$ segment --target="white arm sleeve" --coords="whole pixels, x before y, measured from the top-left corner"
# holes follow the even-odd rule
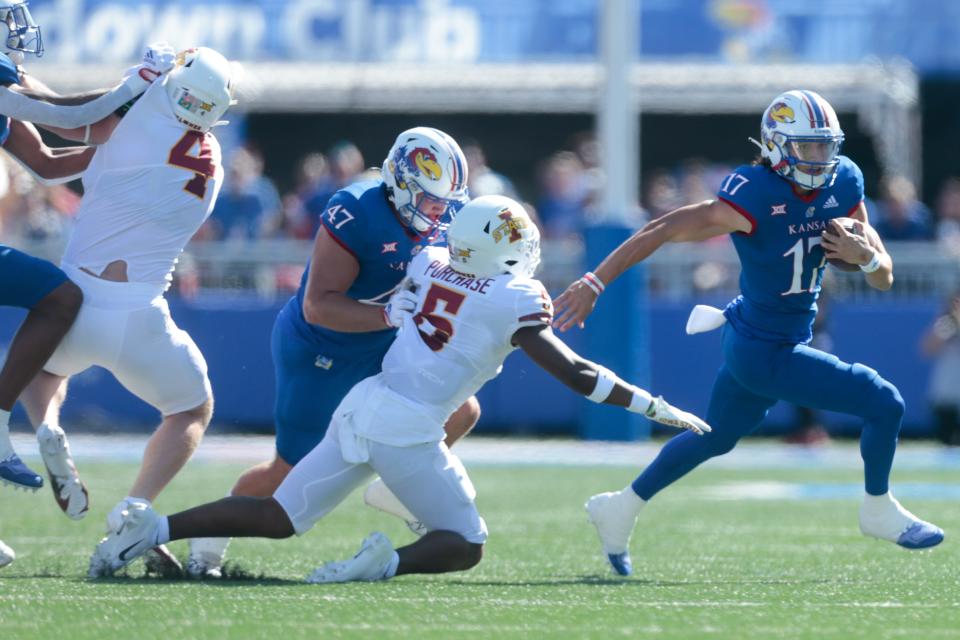
[[[72,106],[56,105],[28,97],[5,87],[0,87],[0,113],[16,120],[67,129],[71,129],[98,122],[135,97],[141,94],[150,85],[137,74],[133,74],[107,93],[85,104]]]

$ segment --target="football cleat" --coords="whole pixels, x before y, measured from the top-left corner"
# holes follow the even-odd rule
[[[230,542],[230,538],[199,538],[189,540],[189,556],[186,570],[189,577],[196,579],[218,579],[222,577],[222,568],[227,548]]]
[[[600,539],[605,557],[617,575],[626,576],[632,575],[632,564],[628,550],[628,545],[637,517],[636,511],[630,510],[621,498],[622,492],[607,492],[592,496],[584,505],[590,522],[595,526]]]
[[[144,503],[131,503],[123,515],[123,519],[118,529],[104,537],[97,546],[90,560],[88,574],[90,578],[107,577],[156,546],[156,538],[160,517],[154,510]]]
[[[41,476],[26,466],[16,453],[12,453],[0,462],[0,483],[27,490],[35,491],[42,487],[43,481]]]
[[[371,507],[404,520],[410,530],[417,536],[423,536],[428,530],[425,524],[418,520],[393,493],[380,478],[378,478],[368,486],[363,495],[364,502]]]
[[[58,426],[49,426],[43,423],[37,432],[39,449],[48,473],[55,499],[63,512],[70,518],[76,520],[82,519],[87,513],[89,506],[89,495],[86,487],[80,478],[75,465],[72,459],[64,431]]]
[[[330,562],[317,569],[305,580],[309,583],[314,584],[339,583],[358,581],[375,581],[387,579],[387,572],[392,562],[395,551],[389,540],[383,533],[374,532],[364,540],[358,553],[351,559],[339,562]]]
[[[930,548],[940,544],[944,538],[944,532],[934,524],[922,520],[904,508],[890,493],[882,497],[866,496],[860,508],[860,529],[864,535],[892,542],[906,549],[915,550]]]
[[[199,554],[195,555],[191,554],[187,561],[186,573],[189,578],[201,580],[208,579],[220,579],[223,577],[222,570],[222,564],[219,557],[215,556],[212,557]]]
[[[159,545],[147,550],[144,554],[144,562],[147,574],[157,575],[162,578],[169,579],[176,579],[184,577],[184,569],[181,563],[171,551],[164,545]]]
[[[0,541],[0,568],[10,565],[15,559],[16,555],[14,551],[2,541]]]

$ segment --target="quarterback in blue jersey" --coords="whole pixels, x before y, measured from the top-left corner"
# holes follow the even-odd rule
[[[741,295],[713,317],[701,307],[691,317],[689,331],[705,330],[725,324],[722,337],[724,361],[713,387],[706,419],[713,431],[701,437],[678,436],[665,445],[658,456],[631,485],[620,491],[595,495],[585,505],[614,571],[627,576],[631,571],[627,545],[639,511],[654,495],[711,457],[731,451],[740,438],[752,432],[776,401],[782,399],[807,407],[846,413],[863,418],[861,452],[865,469],[865,493],[860,512],[861,532],[912,549],[932,547],[943,540],[943,531],[904,509],[889,491],[889,477],[905,405],[897,389],[874,370],[860,363],[850,364],[808,345],[824,268],[829,258],[860,266],[869,285],[882,291],[891,288],[893,263],[868,221],[863,199],[863,176],[854,161],[838,154],[844,136],[832,107],[813,91],[792,91],[779,95],[764,112],[761,125],[760,162],[739,167],[722,181],[717,199],[682,207],[646,225],[607,257],[594,272],[571,285],[557,300],[557,325],[563,331],[581,322],[591,312],[602,287],[665,243],[699,241],[730,233],[741,263]],[[858,220],[860,233],[835,220],[846,216]]]
[[[43,484],[42,477],[24,465],[13,449],[9,436],[9,417],[16,400],[53,352],[72,324],[81,304],[82,294],[60,269],[48,262],[27,255],[11,247],[0,244],[0,305],[30,310],[10,346],[0,376],[0,483],[36,490]],[[150,83],[152,70],[147,66],[135,67],[121,85],[110,91],[60,97],[45,90],[36,92],[37,84],[6,54],[0,52],[0,115],[0,145],[39,181],[48,184],[67,181],[78,176],[85,170],[94,152],[94,148],[82,146],[52,150],[45,145],[32,122],[45,126],[82,130],[106,117],[114,110],[141,93]],[[24,53],[43,54],[40,28],[33,21],[24,1],[0,5],[0,20],[8,29],[6,45],[21,62]],[[55,442],[52,448],[65,448],[64,442]]]
[[[230,495],[261,497],[271,496],[293,467],[322,440],[335,408],[357,382],[380,371],[381,361],[397,333],[385,306],[404,277],[407,264],[424,247],[445,242],[443,226],[467,199],[467,164],[459,145],[447,133],[424,126],[401,132],[386,157],[379,180],[357,182],[335,193],[327,204],[315,242],[313,252],[296,295],[283,307],[274,325],[271,342],[276,378],[276,402],[275,407],[276,453],[274,459],[251,468],[240,477]],[[226,539],[192,539],[188,571],[195,576],[217,576],[227,544]],[[451,417],[446,426],[448,446],[468,432],[479,418],[479,403],[472,397]],[[404,517],[408,512],[377,482],[375,506]]]

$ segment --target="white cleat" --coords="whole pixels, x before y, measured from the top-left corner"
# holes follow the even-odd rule
[[[221,579],[223,574],[222,569],[227,548],[230,542],[230,538],[199,538],[189,540],[189,556],[187,564],[187,574],[190,578],[199,579]]]
[[[2,541],[0,541],[0,568],[7,566],[13,563],[16,557],[14,550],[8,546]]]
[[[317,569],[307,578],[307,582],[313,584],[340,583],[356,581],[375,581],[387,579],[387,573],[394,558],[395,550],[387,537],[379,532],[374,532],[364,540],[358,553],[351,559],[339,562],[330,562]]]
[[[82,519],[87,513],[89,506],[89,498],[87,489],[81,479],[72,459],[64,431],[61,427],[43,424],[37,431],[39,450],[47,470],[54,496],[58,504],[67,516],[75,520]]]
[[[205,557],[202,555],[191,555],[188,559],[186,570],[187,576],[193,579],[200,580],[210,579],[210,580],[223,578],[222,568],[222,564],[217,557]]]
[[[632,491],[628,488],[622,491],[601,493],[591,497],[584,505],[590,522],[595,526],[600,539],[605,557],[615,572],[625,577],[632,574],[632,564],[628,549],[629,542],[637,519],[637,509],[628,502],[632,497],[634,502],[641,500],[635,496],[625,496],[624,491]]]
[[[859,522],[861,531],[864,535],[893,542],[902,547],[913,550],[930,548],[941,543],[945,537],[943,531],[937,526],[922,520],[907,510],[889,493],[882,496],[866,495],[860,509]]]
[[[159,526],[160,516],[147,505],[143,503],[132,503],[122,515],[123,519],[116,531],[110,533],[100,541],[90,559],[88,577],[93,578],[107,577],[156,546],[157,532]]]
[[[369,506],[388,514],[404,520],[410,530],[417,536],[423,536],[428,530],[426,526],[414,516],[386,485],[381,478],[377,478],[366,489],[363,496],[364,502]]]

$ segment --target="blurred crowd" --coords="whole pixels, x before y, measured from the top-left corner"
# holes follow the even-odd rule
[[[380,158],[365,158],[355,144],[344,140],[326,150],[309,153],[298,162],[292,188],[281,193],[256,149],[241,146],[225,159],[226,178],[215,210],[194,241],[254,241],[265,238],[312,239],[327,201],[335,191],[357,180],[379,176]],[[513,180],[490,165],[484,148],[475,140],[463,140],[463,149],[469,163],[469,186],[473,195],[504,194],[524,202],[548,239],[579,239],[584,227],[602,217],[598,207],[603,183],[597,140],[586,133],[572,137],[567,146],[542,160],[535,169],[535,181],[518,190]],[[944,181],[929,206],[919,199],[915,185],[903,175],[891,175],[882,177],[876,193],[867,198],[871,220],[883,239],[894,241],[936,241],[951,254],[960,255],[960,175]],[[8,242],[63,238],[78,204],[77,194],[66,186],[38,186],[15,162],[4,156],[0,163],[0,230]],[[733,167],[694,158],[673,167],[652,169],[644,176],[642,202],[638,203],[628,222],[638,226],[677,207],[713,197],[722,179]]]

